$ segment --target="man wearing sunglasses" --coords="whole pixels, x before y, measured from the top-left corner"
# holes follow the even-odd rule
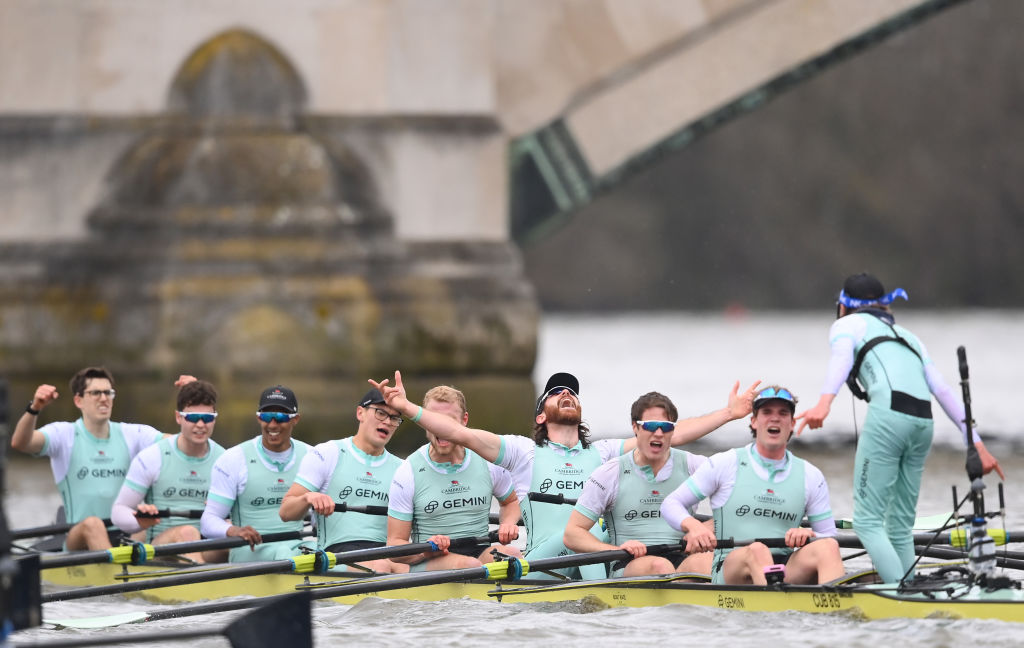
[[[462,446],[440,438],[427,431],[428,443],[412,453],[400,466],[391,485],[388,515],[388,545],[400,545],[430,541],[438,547],[438,551],[421,553],[395,559],[412,565],[412,571],[452,569],[474,567],[490,561],[491,551],[496,550],[506,555],[521,557],[521,552],[508,544],[518,537],[519,506],[509,473]],[[455,388],[441,385],[428,390],[421,409],[465,425],[469,417],[463,393]],[[453,546],[452,538],[476,538],[488,535],[491,500],[496,498],[500,505],[498,537],[499,544],[493,546],[489,543]]]
[[[200,539],[199,523],[183,517],[158,518],[144,516],[156,514],[159,509],[186,510],[203,510],[208,493],[213,464],[225,449],[211,438],[216,422],[217,391],[211,383],[188,376],[181,379],[188,380],[179,390],[176,403],[175,420],[179,427],[178,433],[142,450],[133,460],[111,512],[111,519],[124,533],[133,534],[134,539],[154,544],[196,541]],[[224,562],[227,558],[227,550],[183,554],[185,558],[198,562]]]
[[[468,428],[449,418],[422,411],[406,399],[400,372],[395,372],[395,387],[387,387],[388,379],[375,384],[392,406],[436,436],[464,446],[511,473],[522,511],[527,533],[527,559],[536,559],[563,555],[569,551],[563,543],[563,535],[572,510],[571,505],[534,501],[528,494],[536,492],[572,499],[579,497],[585,481],[598,466],[636,448],[636,439],[603,439],[592,442],[589,438],[589,427],[582,421],[578,379],[571,374],[562,372],[550,376],[535,406],[533,439],[517,435],[497,435],[487,431]],[[727,422],[749,414],[756,383],[741,394],[738,381],[732,388],[726,407],[702,416],[676,422],[672,443],[680,445],[696,440]],[[586,566],[565,571],[566,576],[582,575],[587,578],[603,576],[604,566]]]
[[[847,277],[837,302],[837,320],[830,329],[831,352],[823,391],[817,404],[797,417],[800,421],[798,436],[807,425],[813,430],[822,427],[832,403],[845,381],[853,395],[868,401],[867,416],[857,444],[854,472],[854,528],[884,582],[899,582],[916,562],[912,533],[923,470],[933,437],[932,395],[968,441],[964,405],[932,362],[923,344],[913,333],[896,324],[889,305],[898,298],[909,299],[902,287],[887,293],[877,277],[864,273]],[[974,441],[985,474],[995,470],[1003,478],[1002,469],[975,432]]]
[[[665,496],[679,486],[705,462],[708,458],[671,447],[679,413],[671,400],[659,392],[650,392],[637,399],[631,407],[631,419],[636,442],[634,449],[599,466],[587,480],[564,531],[564,545],[575,552],[591,552],[619,549],[627,550],[634,558],[622,564],[612,564],[611,576],[636,576],[679,572],[710,573],[710,555],[702,552],[687,556],[681,550],[662,555],[648,555],[647,547],[654,544],[679,544],[683,535],[681,529],[670,527],[661,519],[660,508]],[[604,541],[591,531],[602,516],[608,527],[609,542]]]
[[[824,583],[842,576],[844,572],[831,508],[827,484],[820,469],[788,452],[787,445],[794,431],[796,398],[787,388],[772,386],[759,391],[755,398],[750,425],[754,443],[716,454],[662,502],[661,513],[668,525],[685,533],[687,554],[714,551],[711,575],[713,583],[766,585],[768,572],[784,569],[784,582],[798,584]],[[756,542],[733,549],[717,548],[719,538],[742,539],[784,537],[786,548],[771,550],[764,543]],[[709,497],[714,519],[713,531],[690,513],[699,501]],[[800,526],[805,515],[811,523],[810,529]]]
[[[73,422],[53,422],[35,430],[35,425],[40,412],[59,397],[58,389],[52,385],[40,385],[15,427],[11,440],[11,448],[37,456],[48,456],[56,483],[64,504],[65,519],[74,525],[67,534],[64,545],[67,550],[99,550],[111,548],[113,540],[120,540],[121,532],[104,525],[132,460],[142,449],[160,440],[164,435],[149,425],[112,422],[111,417],[115,395],[113,375],[104,367],[87,367],[76,373],[69,384],[74,404],[81,411],[81,417]]]
[[[303,530],[303,520],[282,521],[278,512],[284,496],[293,482],[299,467],[310,446],[292,436],[300,417],[298,404],[294,392],[286,387],[278,385],[266,389],[261,393],[256,417],[261,429],[261,435],[226,450],[213,465],[210,488],[201,522],[202,535],[207,538],[242,537],[249,545],[230,550],[229,560],[233,562],[267,561],[290,558],[301,552],[303,546],[314,548],[311,544],[298,540],[263,543],[261,534]]]
[[[311,508],[317,516],[317,546],[334,553],[385,546],[387,537],[387,516],[350,511],[335,512],[335,502],[351,506],[368,506],[387,507],[389,489],[396,470],[402,461],[387,451],[386,447],[403,419],[387,404],[378,390],[371,388],[355,407],[355,415],[358,425],[355,436],[319,444],[303,458],[298,472],[279,509],[280,519],[287,521],[302,520]],[[406,565],[386,559],[361,562],[360,565],[381,573],[400,573],[409,571]]]

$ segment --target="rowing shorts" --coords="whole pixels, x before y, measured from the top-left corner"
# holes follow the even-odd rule
[[[614,562],[610,566],[610,577],[616,578],[622,576],[626,565],[631,561],[623,560]],[[674,568],[686,558],[687,554],[681,551],[673,551],[661,555],[669,560]]]
[[[351,551],[367,549],[385,547],[385,542],[362,540],[354,540],[336,543],[326,548],[326,551],[333,553],[341,553]]]

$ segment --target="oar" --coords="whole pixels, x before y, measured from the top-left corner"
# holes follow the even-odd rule
[[[64,523],[10,531],[13,540],[35,537],[47,536],[65,533],[73,527],[76,523]],[[203,514],[203,510],[180,510],[160,509],[156,514],[136,513],[137,517],[146,518],[171,517],[179,517],[191,519],[200,519]],[[104,518],[103,524],[108,527],[113,525],[112,521]]]
[[[78,599],[111,594],[117,594],[236,578],[281,573],[321,573],[339,564],[410,555],[427,551],[437,551],[437,545],[429,542],[356,550],[338,553],[324,552],[322,556],[315,553],[305,554],[282,560],[239,564],[212,570],[207,568],[196,571],[183,570],[179,573],[163,574],[150,579],[47,593],[42,595],[42,603]],[[458,538],[451,541],[451,548],[469,547],[496,541],[497,534],[493,533],[487,536]]]
[[[344,502],[335,502],[335,513],[352,512],[365,514],[386,516],[388,513],[388,507],[379,505],[349,505]],[[494,513],[490,513],[489,518],[489,524],[500,524],[499,514]],[[518,524],[522,525],[522,519]]]
[[[573,506],[577,503],[577,499],[573,498],[567,498],[560,494],[550,494],[530,491],[527,496],[531,501],[555,504],[564,504]]]
[[[919,545],[915,547],[915,552],[920,556],[925,556],[933,558],[950,559],[965,559],[969,556],[962,550],[945,547],[927,546]],[[1001,552],[996,552],[996,564],[1001,567],[1019,570],[1024,570],[1024,559],[1003,556]]]
[[[251,648],[255,647],[278,648],[283,645],[292,648],[313,648],[310,605],[311,597],[307,592],[296,592],[278,597],[271,604],[263,605],[258,609],[237,619],[223,628],[190,630],[177,630],[148,633],[134,633],[122,635],[95,635],[37,643],[13,643],[11,648],[71,648],[117,644],[190,639],[211,636],[225,636],[233,648]],[[87,625],[76,624],[74,620],[46,622],[63,627],[96,627]],[[156,620],[158,613],[154,613],[144,620]]]
[[[550,570],[589,564],[632,559],[630,552],[622,550],[609,550],[598,552],[568,555],[531,561],[515,559],[490,563],[477,567],[429,572],[361,578],[357,582],[338,585],[303,588],[316,600],[339,596],[478,579],[491,580],[515,580],[532,571]],[[267,597],[216,602],[189,606],[179,606],[171,609],[154,612],[140,612],[82,619],[62,620],[54,623],[69,627],[110,627],[122,624],[208,614],[247,608],[265,604],[272,605],[290,595],[280,594]],[[682,550],[682,544],[648,546],[648,554],[658,554]]]
[[[239,537],[226,537],[189,542],[173,543],[162,545],[152,545],[137,543],[115,547],[107,550],[70,552],[61,555],[43,556],[41,567],[46,569],[87,564],[109,563],[122,564],[141,564],[153,557],[237,547],[247,544],[246,539]],[[262,535],[262,543],[301,539],[306,536],[300,531],[289,531]]]

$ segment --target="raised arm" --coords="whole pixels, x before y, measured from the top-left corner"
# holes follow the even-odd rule
[[[37,454],[42,450],[45,444],[45,435],[40,431],[36,427],[39,412],[59,397],[55,386],[43,384],[38,387],[33,397],[30,408],[38,413],[34,414],[26,410],[17,423],[11,437],[11,448],[30,454]]]
[[[746,416],[751,413],[754,396],[761,381],[757,380],[741,393],[739,390],[740,384],[737,380],[728,396],[727,405],[723,408],[698,417],[683,419],[677,422],[672,441],[674,446],[682,445],[696,440],[708,434],[726,423]]]
[[[410,402],[407,398],[400,372],[396,370],[394,387],[388,385],[388,379],[378,382],[371,380],[367,381],[380,391],[389,405],[398,411],[405,417],[417,423],[423,428],[440,438],[469,448],[491,463],[496,462],[501,448],[501,437],[488,431],[465,427],[448,416],[428,411],[421,407]]]

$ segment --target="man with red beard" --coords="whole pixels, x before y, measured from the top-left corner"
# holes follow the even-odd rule
[[[572,509],[571,505],[532,501],[528,493],[537,492],[572,499],[579,497],[586,480],[599,465],[636,448],[636,438],[589,440],[589,427],[582,422],[578,379],[571,374],[562,372],[551,375],[536,403],[533,438],[511,435],[500,436],[487,431],[469,428],[450,418],[427,411],[407,401],[400,373],[395,371],[395,387],[389,387],[387,378],[380,383],[369,381],[382,392],[390,405],[438,437],[464,446],[511,472],[527,532],[527,559],[547,558],[572,553],[563,543],[563,535]],[[738,381],[732,389],[726,407],[703,416],[677,422],[672,443],[682,444],[696,440],[727,422],[749,414],[756,384],[740,395]],[[604,565],[565,570],[567,576],[600,577],[604,575]]]

